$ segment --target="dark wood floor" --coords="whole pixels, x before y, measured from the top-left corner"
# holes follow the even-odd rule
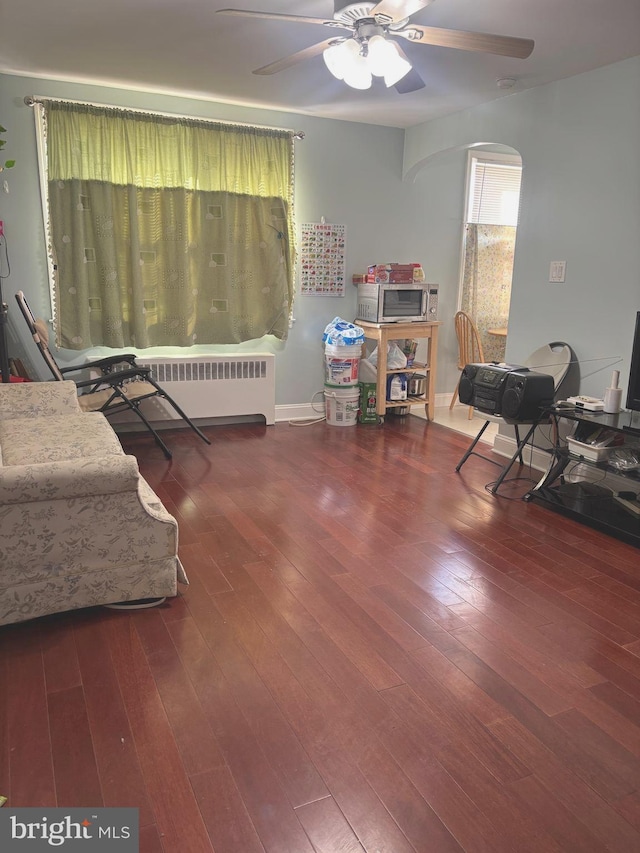
[[[469,439],[411,416],[371,427],[241,425],[210,428],[211,448],[183,430],[168,434],[175,456],[169,464],[146,436],[125,436],[123,443],[180,524],[180,553],[191,582],[181,596],[158,609],[125,613],[96,608],[0,629],[0,790],[13,806],[138,806],[142,851],[241,853],[439,853],[447,851],[638,851],[640,847],[640,570],[638,550],[517,498],[528,485],[517,481],[496,498],[483,488],[499,469],[472,458],[458,475],[453,471]]]

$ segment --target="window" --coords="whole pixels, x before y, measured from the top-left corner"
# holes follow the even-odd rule
[[[518,220],[521,178],[522,166],[518,164],[486,160],[473,156],[471,160],[469,203],[466,222],[471,223],[517,226]]]
[[[65,102],[46,101],[42,106],[47,151],[46,178],[51,255],[56,271],[52,287],[57,344],[79,350],[102,344],[113,348],[238,343],[271,334],[285,340],[293,301],[293,133],[286,131],[223,124]]]

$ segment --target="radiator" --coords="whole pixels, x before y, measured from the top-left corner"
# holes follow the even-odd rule
[[[191,419],[212,418],[253,415],[263,415],[267,424],[275,424],[275,355],[270,353],[243,353],[231,355],[220,355],[200,357],[141,358],[137,360],[138,365],[151,368],[151,375],[185,412]],[[178,419],[177,413],[161,398],[156,398],[145,403],[147,415],[153,420]]]

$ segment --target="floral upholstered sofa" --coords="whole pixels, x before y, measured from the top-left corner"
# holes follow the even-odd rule
[[[125,454],[118,438],[102,413],[83,413],[78,405],[76,385],[72,382],[0,383],[0,625],[77,608],[177,595],[177,581],[187,582],[177,554],[178,525],[140,474],[136,458]]]

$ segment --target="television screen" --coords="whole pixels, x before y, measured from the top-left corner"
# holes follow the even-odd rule
[[[631,361],[626,404],[626,408],[633,411],[640,411],[640,310],[636,315],[636,320],[631,357]]]

